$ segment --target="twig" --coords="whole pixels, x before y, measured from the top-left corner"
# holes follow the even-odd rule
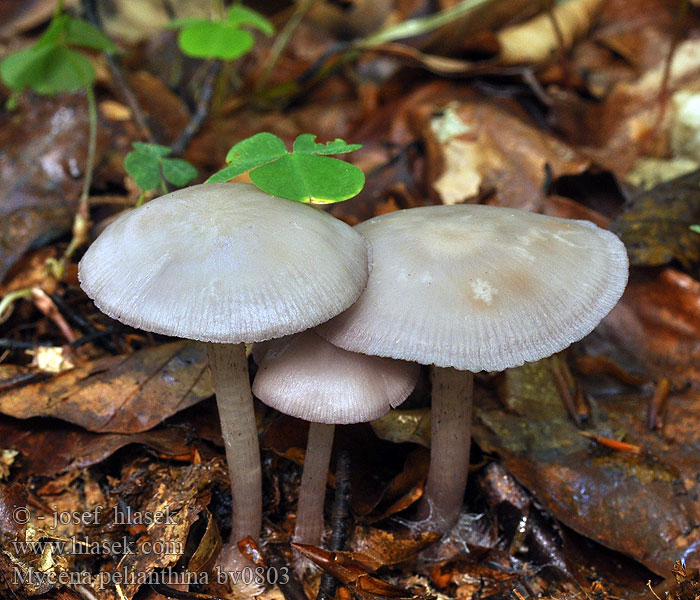
[[[111,335],[116,332],[109,330],[99,330],[80,314],[73,310],[63,297],[56,293],[50,295],[56,306],[70,323],[78,329],[85,336],[72,342],[72,347],[76,347],[93,340],[102,348],[113,354],[119,353],[112,341],[107,336]]]
[[[216,79],[221,67],[220,61],[215,61],[209,67],[204,77],[196,109],[190,120],[171,147],[174,155],[180,155],[184,152],[194,136],[200,129],[208,114],[214,90],[214,86]]]
[[[647,424],[650,431],[658,429],[663,429],[664,421],[664,414],[670,390],[670,384],[669,379],[664,377],[660,379],[655,387],[653,395],[649,401],[648,408],[648,415]]]
[[[0,381],[0,391],[6,391],[13,388],[23,386],[32,383],[36,383],[50,378],[52,376],[48,373],[37,371],[33,371],[28,373],[23,373]],[[4,340],[0,340],[0,345]]]
[[[32,295],[35,306],[48,318],[53,321],[69,344],[75,342],[77,338],[64,317],[50,296],[40,288],[34,287],[32,290]]]
[[[129,108],[139,129],[146,138],[152,143],[156,141],[147,123],[146,117],[137,99],[135,94],[125,78],[115,54],[105,52],[107,64],[115,84]],[[97,8],[97,0],[82,0],[82,5],[83,11],[88,22],[101,31],[103,31],[101,20]]]
[[[73,224],[73,235],[70,243],[58,265],[58,278],[62,279],[66,263],[80,246],[87,241],[90,222],[89,195],[93,174],[96,150],[98,118],[94,89],[91,85],[86,88],[86,96],[88,105],[89,127],[89,135],[87,155],[82,191]]]
[[[39,347],[59,347],[63,345],[57,342],[39,341],[27,341],[13,340],[5,338],[0,338],[0,348],[6,348],[12,350],[22,350],[33,349]]]
[[[296,577],[294,570],[290,568],[283,554],[276,548],[277,544],[269,544],[267,554],[270,569],[274,569],[278,573],[286,573],[288,579],[284,578],[278,579],[277,584],[286,600],[308,600],[303,587]]]
[[[328,548],[332,551],[343,551],[347,539],[349,520],[349,500],[351,491],[350,482],[350,474],[349,455],[345,449],[338,454],[336,470],[336,488],[331,518],[332,532]],[[333,600],[337,586],[337,580],[331,575],[325,572],[322,577],[318,595],[316,600]]]

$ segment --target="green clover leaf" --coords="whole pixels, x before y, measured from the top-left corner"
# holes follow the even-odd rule
[[[182,187],[186,185],[197,176],[197,169],[188,162],[182,159],[165,158],[172,150],[168,147],[162,145],[133,142],[134,150],[128,153],[124,161],[124,165],[127,172],[141,189],[145,191],[157,188],[162,184],[162,179],[178,187]]]
[[[288,152],[281,139],[271,133],[260,133],[233,145],[226,158],[228,166],[211,176],[206,182],[224,182],[250,170],[250,180],[261,190],[274,195],[299,202],[324,204],[344,201],[357,195],[364,186],[365,178],[363,172],[356,166],[328,155],[348,153],[361,148],[359,144],[348,144],[340,138],[326,144],[316,143],[316,135],[302,134],[295,139],[292,153]]]
[[[169,27],[180,28],[178,43],[184,54],[196,58],[211,58],[225,60],[232,60],[246,53],[254,46],[254,36],[240,27],[245,26],[260,30],[268,36],[274,34],[274,27],[265,17],[253,10],[235,3],[228,11],[225,20],[187,19],[175,20]]]

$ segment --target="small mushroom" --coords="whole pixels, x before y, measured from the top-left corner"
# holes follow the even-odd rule
[[[371,243],[373,264],[367,288],[351,308],[315,330],[332,343],[350,351],[414,361],[433,366],[432,445],[429,473],[419,512],[427,527],[445,531],[455,522],[461,506],[467,477],[470,436],[473,371],[498,371],[549,356],[587,335],[617,303],[627,283],[628,261],[624,246],[615,235],[588,222],[557,218],[506,208],[477,205],[420,207],[386,214],[355,226]]]
[[[294,541],[305,544],[320,545],[323,532],[323,511],[326,483],[335,425],[369,421],[382,416],[405,400],[414,388],[418,377],[418,364],[348,352],[332,345],[311,331],[306,331],[285,339],[272,342],[266,350],[253,384],[253,391],[256,397],[281,412],[310,422],[306,455],[298,504]]]
[[[267,195],[250,184],[230,183],[198,185],[162,196],[116,219],[92,244],[78,266],[81,285],[100,310],[123,323],[152,332],[206,342],[215,387],[233,494],[232,535],[219,560],[222,567],[230,570],[240,559],[235,544],[245,536],[259,537],[262,517],[261,471],[259,448],[244,343],[284,336],[317,325],[344,310],[358,297],[366,282],[368,271],[366,241],[346,224],[308,206]]]

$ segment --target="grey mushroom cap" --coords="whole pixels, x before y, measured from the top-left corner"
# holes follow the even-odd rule
[[[148,331],[195,340],[226,343],[253,342],[294,333],[322,323],[350,306],[364,289],[368,275],[367,242],[348,225],[312,207],[266,194],[248,183],[202,184],[167,194],[125,214],[109,225],[88,250],[78,266],[81,286],[101,311],[121,322]]]
[[[624,245],[614,234],[586,221],[563,219],[506,208],[477,205],[423,207],[394,212],[370,220],[355,227],[372,245],[371,274],[366,288],[355,305],[315,330],[336,346],[352,351],[472,371],[498,371],[551,355],[590,333],[622,296],[628,277],[628,259]]]
[[[341,349],[324,340],[312,331],[306,331],[301,333],[270,343],[253,383],[253,392],[261,401],[285,414],[317,423],[340,424],[363,422],[379,418],[404,401],[415,387],[419,373],[418,364],[349,352]]]

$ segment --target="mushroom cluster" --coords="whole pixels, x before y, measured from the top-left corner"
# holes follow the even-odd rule
[[[233,499],[232,535],[218,562],[226,570],[240,564],[236,541],[248,536],[259,537],[262,515],[260,455],[244,344],[301,333],[267,345],[253,389],[259,398],[282,412],[311,421],[295,540],[316,545],[321,540],[324,491],[335,424],[374,420],[404,400],[416,384],[419,364],[430,365],[433,390],[431,459],[428,478],[418,514],[426,528],[445,532],[456,520],[462,503],[469,461],[471,402],[474,371],[498,371],[549,356],[588,334],[618,301],[627,282],[628,262],[625,248],[615,235],[588,222],[555,218],[506,208],[472,205],[422,207],[386,214],[351,228],[320,210],[264,194],[249,184],[203,184],[163,196],[115,220],[90,247],[79,265],[81,285],[102,311],[123,323],[153,332],[207,342],[230,473]]]
[[[167,194],[127,213],[109,225],[88,250],[78,266],[81,286],[101,311],[126,324],[149,331],[182,338],[207,342],[231,481],[233,499],[232,534],[219,560],[220,566],[229,571],[241,562],[236,542],[248,536],[258,539],[262,520],[262,501],[260,454],[244,343],[262,341],[308,329],[340,313],[354,302],[366,284],[368,273],[367,245],[364,239],[348,225],[311,207],[265,194],[250,184],[231,183],[199,185]]]
[[[416,207],[379,216],[355,227],[372,245],[372,268],[367,287],[353,307],[315,329],[334,345],[350,351],[430,364],[433,389],[431,458],[428,477],[419,513],[427,528],[445,531],[455,522],[461,507],[468,471],[473,372],[498,371],[552,355],[588,334],[619,300],[627,282],[628,260],[624,246],[614,234],[591,223],[546,216],[508,208],[474,205]]]

